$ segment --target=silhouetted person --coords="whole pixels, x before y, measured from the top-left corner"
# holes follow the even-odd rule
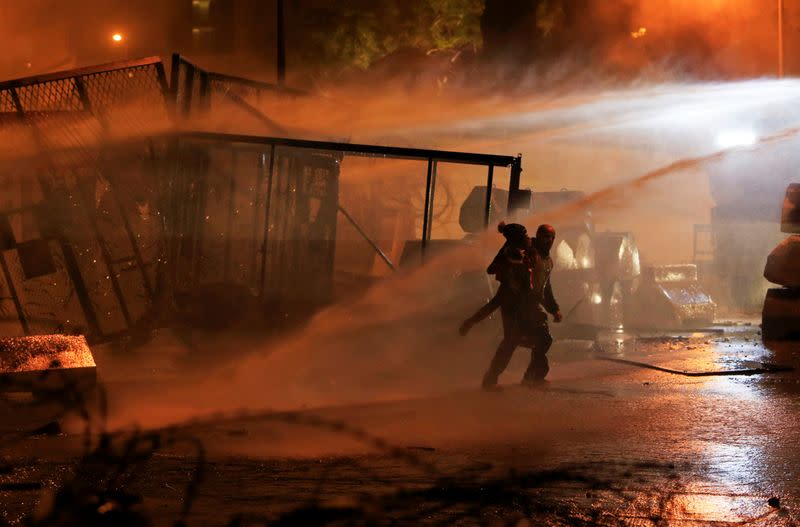
[[[525,260],[526,253],[531,243],[525,227],[520,224],[508,224],[501,222],[498,226],[498,231],[506,238],[506,242],[487,268],[487,274],[494,275],[500,285],[494,297],[483,306],[474,314],[463,322],[459,329],[459,333],[463,336],[476,324],[485,319],[505,303],[509,307],[518,301],[520,293],[529,288],[530,278],[530,272],[528,264]]]
[[[555,322],[560,322],[562,318],[559,307],[554,297],[550,281],[553,264],[549,254],[555,238],[555,230],[550,225],[540,225],[535,238],[530,240],[523,226],[517,224],[501,225],[500,228],[507,240],[506,244],[494,259],[486,272],[496,275],[501,284],[495,297],[462,324],[460,330],[464,335],[471,326],[487,317],[491,312],[500,307],[503,325],[503,339],[498,348],[482,383],[483,388],[489,390],[496,389],[499,376],[506,368],[515,349],[520,345],[531,348],[531,360],[522,380],[523,384],[530,385],[544,379],[549,371],[549,364],[546,355],[552,343],[547,321],[547,312],[553,315]]]

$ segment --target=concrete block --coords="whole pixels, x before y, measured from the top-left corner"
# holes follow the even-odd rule
[[[48,388],[67,383],[77,383],[88,388],[96,384],[96,364],[84,336],[50,335],[0,338],[0,391],[33,391],[37,389]]]

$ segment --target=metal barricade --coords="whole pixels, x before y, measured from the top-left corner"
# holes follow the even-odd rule
[[[8,226],[3,267],[4,288],[14,307],[22,334],[73,330],[99,340],[129,330],[144,312],[152,296],[152,278],[143,254],[142,237],[130,222],[138,203],[131,193],[120,190],[119,163],[109,165],[103,145],[110,140],[142,136],[163,128],[170,121],[164,67],[156,57],[32,77],[0,83],[0,137],[18,147],[0,175],[7,190],[0,208],[0,219]],[[139,307],[133,307],[127,297],[144,296]]]
[[[424,202],[419,243],[422,257],[431,238],[438,163],[485,166],[487,190],[483,223],[488,224],[495,167],[510,167],[510,193],[519,189],[520,157],[200,132],[167,131],[173,119],[198,114],[225,100],[276,131],[286,131],[257,108],[262,93],[275,92],[295,97],[301,92],[204,70],[175,55],[169,87],[160,59],[150,58],[0,83],[0,137],[7,139],[0,151],[0,279],[0,321],[8,334],[83,333],[94,343],[170,321],[176,298],[214,289],[238,288],[281,319],[305,318],[334,298],[334,263],[338,220],[344,217],[391,268],[393,264],[340,202],[339,173],[345,156],[421,161]]]

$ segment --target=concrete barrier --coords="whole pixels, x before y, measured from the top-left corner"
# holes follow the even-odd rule
[[[96,386],[96,363],[84,336],[50,335],[0,338],[0,391],[33,391],[55,388],[71,384],[88,389]]]

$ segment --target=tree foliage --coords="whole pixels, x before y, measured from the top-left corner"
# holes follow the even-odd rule
[[[401,50],[415,49],[427,53],[468,48],[483,48],[485,58],[527,62],[555,57],[571,49],[589,50],[621,28],[623,33],[628,30],[626,18],[628,0],[621,0],[616,4],[601,0],[388,0],[378,2],[367,0],[298,0],[290,4],[296,28],[300,20],[303,29],[294,33],[289,48],[304,64],[345,69],[365,69],[381,59]]]
[[[426,0],[428,11],[425,17],[432,19],[429,36],[431,48],[436,50],[455,49],[469,45],[477,47],[481,45],[480,18],[484,5],[482,0]]]
[[[304,0],[293,5],[292,19],[303,21],[304,30],[293,35],[293,48],[305,62],[343,67],[366,68],[379,59],[403,48],[414,48],[426,51],[454,50],[469,46],[479,47],[481,43],[480,17],[483,10],[483,0],[390,0],[379,2],[330,0],[320,1]]]
[[[541,0],[536,7],[536,25],[537,29],[543,37],[548,37],[557,30],[563,27],[565,20],[565,13],[563,0]]]

